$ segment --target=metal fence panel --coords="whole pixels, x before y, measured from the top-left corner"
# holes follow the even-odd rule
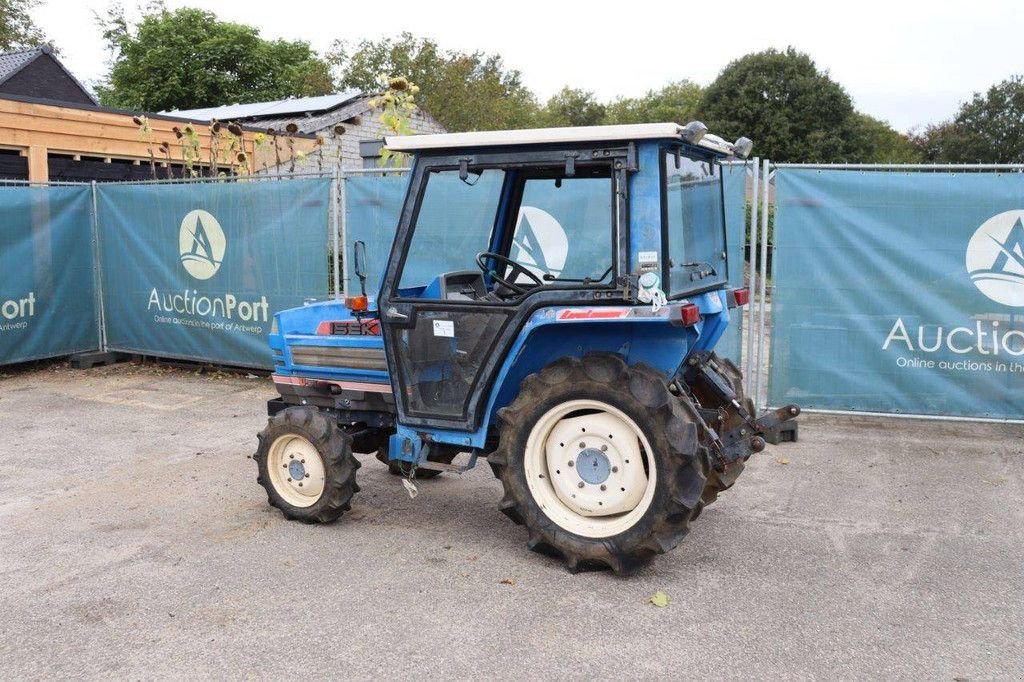
[[[98,229],[107,347],[114,350],[235,365],[268,368],[272,366],[267,339],[274,312],[301,305],[306,298],[325,298],[328,286],[330,178],[226,183],[103,185],[98,188]]]
[[[1021,419],[1024,415],[1024,219],[1024,173],[872,172],[783,168],[777,172],[778,208],[775,235],[772,355],[769,400],[772,406],[794,401],[810,408],[970,417]]]
[[[729,283],[732,288],[740,288],[744,286],[744,246],[745,236],[747,171],[745,166],[737,164],[723,166],[723,173],[727,247],[729,267]],[[730,324],[715,350],[722,356],[730,358],[740,367],[742,331],[743,327],[740,309],[731,310]]]
[[[72,187],[0,187],[0,212],[4,216],[0,226],[0,365],[63,355],[99,348],[90,188],[86,186]]]

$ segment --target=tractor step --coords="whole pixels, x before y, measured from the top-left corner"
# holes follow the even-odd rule
[[[475,453],[470,453],[470,457],[466,464],[462,465],[454,463],[435,462],[428,460],[423,461],[417,465],[417,469],[423,469],[437,471],[456,473],[463,473],[471,469],[475,466],[478,455]]]

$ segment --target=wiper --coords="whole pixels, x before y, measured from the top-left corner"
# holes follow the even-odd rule
[[[563,278],[547,273],[542,276],[542,279],[548,282],[558,282],[581,283],[585,285],[601,282],[612,272],[613,266],[610,266],[600,277],[595,279],[587,277],[581,279],[569,278]]]

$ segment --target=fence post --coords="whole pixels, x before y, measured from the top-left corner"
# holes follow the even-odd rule
[[[347,195],[346,190],[347,176],[344,168],[338,168],[338,175],[339,206],[340,218],[340,228],[342,256],[340,259],[340,269],[342,280],[343,293],[346,298],[349,292],[349,282],[348,259],[342,255],[347,251],[348,247],[347,226]],[[336,262],[336,273],[339,272],[337,268],[338,264]]]
[[[757,347],[755,360],[756,368],[753,398],[756,408],[764,405],[761,399],[762,370],[764,363],[764,350],[765,346],[767,302],[766,298],[767,254],[769,219],[770,183],[771,177],[770,160],[764,158],[762,172],[762,188],[761,232],[759,274]]]
[[[340,184],[339,175],[339,170],[336,168],[333,174],[330,196],[331,198],[331,220],[332,232],[333,266],[332,270],[333,280],[333,290],[334,298],[337,299],[341,297],[341,282],[339,244],[339,188]]]
[[[100,243],[98,217],[97,183],[94,179],[90,184],[91,194],[92,241],[93,247],[95,294],[97,311],[98,339],[99,351],[107,352],[107,341],[105,325],[105,313],[103,297],[103,288],[102,267],[100,253]]]
[[[751,298],[751,305],[747,306],[746,352],[743,357],[745,390],[746,395],[752,396],[754,364],[754,297],[756,293],[757,276],[756,261],[756,248],[758,229],[759,192],[760,188],[759,176],[760,164],[759,156],[753,159],[752,172],[751,213],[749,226],[750,236],[747,248],[750,265],[749,270],[749,287]],[[744,267],[742,261],[739,267]]]

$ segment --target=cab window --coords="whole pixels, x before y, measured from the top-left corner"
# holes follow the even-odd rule
[[[668,293],[670,297],[710,287],[725,282],[727,278],[724,211],[721,168],[714,161],[691,159],[671,151],[664,157],[665,183],[666,230],[668,262]]]
[[[505,175],[502,169],[488,169],[472,173],[464,180],[459,177],[459,170],[438,170],[429,174],[399,285],[402,290],[426,286],[442,273],[461,271],[479,271],[474,259],[477,253],[487,251],[495,221]]]
[[[510,252],[510,257],[547,281],[609,281],[613,255],[612,188],[610,175],[573,176],[568,178],[530,177],[525,179]],[[524,283],[527,279],[520,275],[517,281]]]

